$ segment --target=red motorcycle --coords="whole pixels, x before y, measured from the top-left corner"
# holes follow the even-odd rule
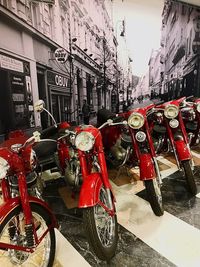
[[[177,100],[174,100],[158,105],[154,108],[155,112],[155,120],[156,122],[153,129],[153,136],[156,136],[157,142],[155,142],[156,150],[158,153],[161,152],[173,150],[176,160],[178,168],[184,170],[187,183],[188,190],[194,195],[197,193],[197,189],[196,184],[194,178],[192,162],[192,157],[188,140],[187,132],[186,131],[181,113],[180,105],[186,100],[186,96]]]
[[[10,137],[5,143],[1,145],[0,152],[0,176],[3,202],[0,206],[0,258],[1,266],[32,266],[49,267],[53,265],[55,254],[55,233],[54,228],[58,226],[55,218],[47,204],[39,198],[30,195],[29,193],[34,191],[33,188],[35,187],[37,178],[35,172],[37,165],[37,159],[33,147],[34,143],[39,141],[38,136],[36,133],[27,140],[27,138],[19,133],[19,135],[15,134],[14,138]]]
[[[50,128],[51,134],[57,134],[56,140],[57,144],[57,164],[59,169],[67,184],[71,186],[75,190],[79,192],[79,199],[78,208],[82,208],[83,212],[83,219],[89,241],[94,251],[99,258],[103,260],[110,260],[114,255],[116,250],[118,237],[117,226],[117,221],[115,207],[115,199],[112,192],[111,186],[109,182],[101,134],[98,128],[96,128],[91,125],[71,126],[67,123],[55,124],[55,119],[54,122],[55,126]],[[39,100],[35,105],[35,110],[38,112],[46,111],[43,100]],[[50,135],[48,129],[46,131],[46,137]],[[43,151],[42,146],[39,151]],[[54,149],[51,150],[55,155]],[[36,155],[38,151],[36,147]]]
[[[190,146],[194,146],[199,144],[200,142],[200,100],[199,98],[195,98],[189,101],[188,98],[184,103],[184,104],[181,109],[181,112],[185,126],[187,132],[190,145]]]
[[[153,102],[147,106],[140,104],[133,109],[124,113],[116,115],[111,113],[107,110],[103,109],[98,112],[98,125],[109,119],[113,120],[108,127],[100,129],[103,137],[103,143],[105,148],[107,160],[112,163],[115,167],[119,168],[125,165],[129,168],[136,166],[139,166],[140,172],[140,180],[143,181],[146,188],[147,196],[152,209],[156,216],[160,216],[164,213],[162,200],[161,189],[160,189],[162,181],[158,165],[153,142],[150,132],[149,120],[151,116],[154,105]]]

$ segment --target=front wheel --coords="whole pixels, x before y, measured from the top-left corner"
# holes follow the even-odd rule
[[[192,169],[190,160],[185,160],[187,161],[182,161],[182,165],[185,173],[186,183],[187,181],[187,186],[189,191],[192,195],[196,195],[197,191],[197,187],[195,181],[193,171]]]
[[[107,211],[98,203],[96,206],[83,209],[83,218],[85,227],[89,242],[95,253],[99,259],[109,261],[114,255],[116,250],[118,238],[117,221],[116,214],[112,215],[113,216],[109,215]],[[99,200],[107,207],[109,207],[108,196],[107,192],[102,185],[99,196]],[[114,203],[113,206],[114,209]]]
[[[162,196],[161,192],[160,187],[156,178],[151,180],[146,180],[144,181],[147,194],[147,197],[153,211],[156,216],[162,216],[164,212],[162,200]]]
[[[55,232],[53,227],[45,236],[39,245],[35,249],[33,253],[17,250],[12,249],[4,250],[0,249],[0,258],[1,266],[12,267],[22,267],[20,266],[28,267],[32,266],[43,267],[52,267],[53,265],[55,254]],[[1,242],[18,246],[23,246],[27,247],[27,237],[25,233],[25,221],[24,214],[20,206],[18,206],[11,211],[3,221],[0,226],[0,242]],[[35,224],[37,236],[40,239],[44,233],[48,228],[51,223],[51,219],[45,209],[37,204],[31,203],[31,207],[33,218]]]

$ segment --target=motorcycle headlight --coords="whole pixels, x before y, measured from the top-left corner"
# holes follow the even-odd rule
[[[175,106],[177,105],[169,104],[171,105],[166,106],[164,112],[164,116],[165,114],[166,118],[171,119],[173,119],[178,115],[179,111],[179,107]]]
[[[95,141],[95,139],[93,135],[91,133],[83,131],[83,132],[80,133],[76,136],[75,141],[75,145],[77,148],[78,149],[82,151],[88,151],[92,149],[94,145]]]
[[[136,140],[139,142],[144,142],[146,138],[146,136],[145,132],[139,131],[138,131],[135,136]]]
[[[200,112],[200,103],[198,103],[196,107],[198,112]]]
[[[10,167],[9,164],[4,158],[0,157],[0,179],[2,179],[6,176],[7,172],[8,171]]]
[[[179,125],[179,121],[176,119],[171,119],[169,122],[170,127],[173,128],[177,128]]]
[[[129,116],[128,120],[128,124],[131,128],[136,129],[137,129],[141,128],[144,124],[144,119],[143,115],[142,115],[139,113],[133,113]]]

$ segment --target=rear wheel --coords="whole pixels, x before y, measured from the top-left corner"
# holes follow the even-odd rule
[[[189,191],[192,195],[196,195],[197,191],[197,187],[195,181],[193,171],[191,165],[191,161],[189,160],[185,160],[187,161],[182,161],[182,165],[185,173],[186,183],[187,181],[187,186]]]
[[[146,180],[144,181],[147,194],[147,197],[153,211],[156,216],[162,216],[164,212],[162,200],[162,196],[161,192],[160,187],[156,178],[151,180]]]
[[[96,206],[84,209],[83,210],[83,215],[84,223],[89,242],[94,251],[98,258],[104,260],[109,261],[114,255],[116,250],[118,238],[117,223],[117,219],[115,214],[111,216],[101,205],[97,204]],[[109,207],[108,196],[107,192],[102,185],[99,198],[102,203],[107,207]],[[113,206],[114,209],[114,203]]]
[[[55,253],[55,233],[53,227],[45,236],[39,245],[36,247],[34,252],[32,253],[11,249],[5,250],[0,250],[0,258],[1,266],[12,267],[16,266],[19,267],[52,267],[53,265]],[[18,206],[12,210],[0,225],[0,242],[4,242],[8,244],[23,246],[27,247],[27,243],[28,241],[25,232],[25,223],[24,214],[20,206]],[[31,207],[33,218],[35,225],[38,238],[42,237],[43,233],[47,230],[49,225],[51,224],[51,220],[48,214],[44,208],[36,204],[31,203]]]

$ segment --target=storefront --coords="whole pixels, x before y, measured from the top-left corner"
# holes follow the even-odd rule
[[[198,55],[196,55],[184,66],[183,71],[183,95],[188,96],[192,95],[196,96],[200,96],[200,91],[199,87],[200,83],[199,78],[200,78],[199,65],[199,61],[200,59]]]
[[[20,129],[26,129],[30,128],[35,127],[35,124],[33,108],[33,102],[31,81],[30,72],[30,66],[29,62],[19,59],[3,53],[0,53],[0,135],[7,133],[11,130]]]
[[[56,122],[67,121],[71,121],[71,101],[70,82],[69,77],[66,76],[60,73],[59,73],[52,71],[47,71],[47,82],[48,86],[49,98],[50,109],[56,121]]]

